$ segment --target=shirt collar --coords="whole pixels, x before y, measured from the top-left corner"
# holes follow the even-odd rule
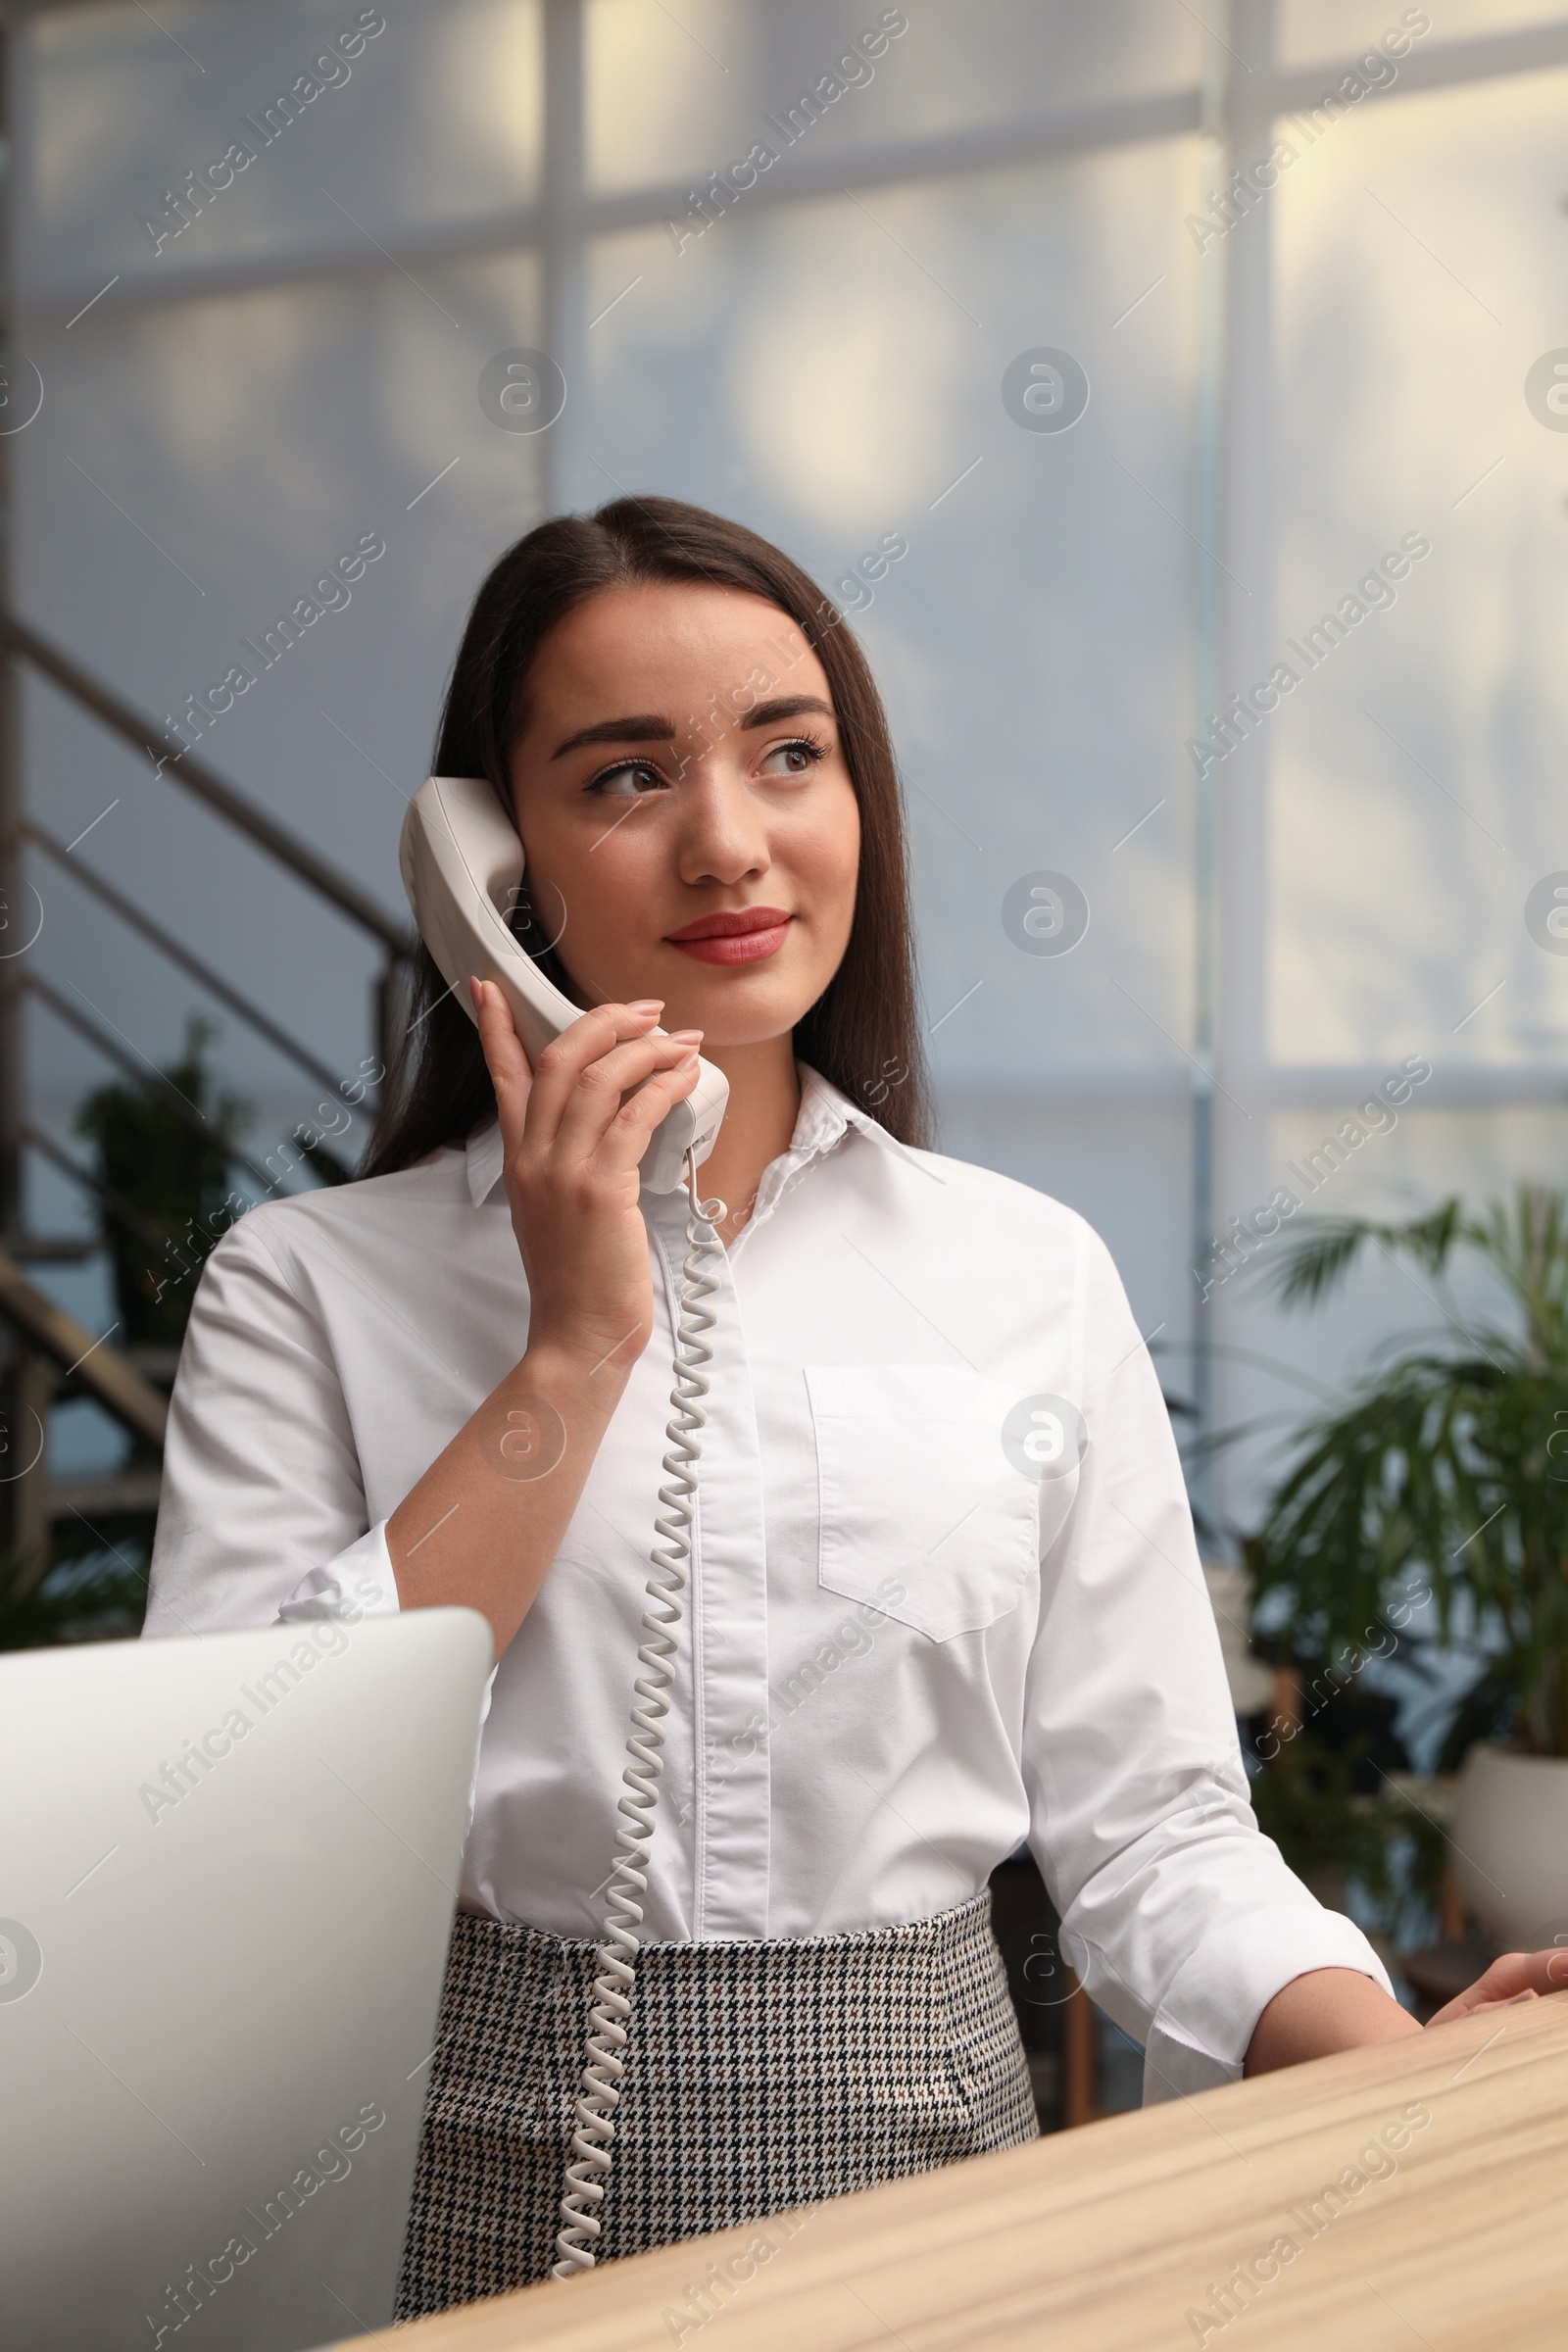
[[[803,1092],[788,1152],[774,1166],[782,1176],[827,1153],[852,1130],[863,1134],[893,1153],[912,1159],[914,1154],[854,1101],[808,1065],[796,1062]],[[470,1134],[465,1148],[466,1180],[471,1202],[476,1207],[491,1198],[502,1181],[504,1154],[498,1119],[494,1118]]]
[[[504,1152],[498,1117],[494,1118],[470,1134],[466,1145],[466,1179],[471,1202],[476,1208],[486,1200],[501,1183],[504,1161]]]
[[[809,1066],[800,1061],[796,1064],[802,1087],[801,1102],[789,1153],[806,1160],[830,1151],[850,1129],[860,1132],[895,1153],[906,1153],[906,1148],[861,1106]]]

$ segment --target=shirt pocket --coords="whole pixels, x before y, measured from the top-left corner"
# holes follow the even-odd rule
[[[1004,1452],[1001,1425],[1017,1398],[1011,1391],[973,1372],[941,1366],[806,1367],[805,1374],[814,1428],[818,1477],[819,1586],[832,1592],[869,1604],[939,1642],[984,1628],[1015,1607],[1038,1565],[1040,1487],[1014,1470]]]

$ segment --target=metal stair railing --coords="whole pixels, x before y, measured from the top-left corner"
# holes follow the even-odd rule
[[[337,1088],[339,1078],[223,978],[89,867],[81,863],[68,864],[69,850],[56,837],[30,820],[21,827],[21,838],[38,847],[76,882],[148,942],[164,957],[188,973],[202,988],[314,1080],[332,1092]]]
[[[13,1333],[3,1434],[11,1466],[0,1484],[0,1539],[28,1557],[16,1590],[25,1590],[45,1571],[50,1522],[96,1490],[103,1509],[142,1508],[153,1494],[147,1471],[51,1489],[40,1435],[63,1382],[89,1395],[143,1446],[160,1449],[168,1407],[164,1396],[109,1332],[97,1338],[34,1288],[23,1271],[26,1260],[95,1255],[98,1248],[21,1230],[21,1156],[32,1150],[96,1199],[107,1218],[167,1254],[167,1237],[27,1117],[15,1085],[23,1009],[28,999],[46,1007],[267,1192],[274,1192],[282,1178],[247,1155],[153,1065],[142,1060],[84,1001],[79,1006],[38,973],[0,966],[0,1056],[13,1072],[0,1136],[0,1198],[8,1210],[0,1240],[0,1319]],[[196,800],[341,916],[370,935],[385,953],[374,995],[373,1021],[381,1065],[389,1065],[403,1000],[401,980],[415,944],[411,934],[355,881],[188,750],[172,756],[157,745],[158,730],[131,704],[25,621],[0,613],[0,763],[14,767],[1,798],[9,816],[0,848],[12,865],[24,845],[39,850],[155,951],[316,1083],[337,1096],[340,1082],[324,1061],[110,882],[71,853],[47,828],[22,813],[13,758],[17,666],[24,662],[153,763],[154,774]],[[331,1178],[348,1171],[318,1145],[303,1155]],[[29,1433],[40,1433],[34,1459]]]
[[[114,1331],[98,1338],[30,1284],[16,1259],[0,1250],[0,1314],[22,1342],[9,1384],[8,1451],[18,1465],[9,1482],[24,1506],[4,1596],[13,1603],[33,1591],[48,1569],[50,1526],[63,1507],[91,1526],[75,1498],[122,1510],[156,1509],[156,1489],[145,1470],[122,1471],[106,1481],[74,1482],[68,1492],[51,1494],[46,1460],[48,1415],[64,1387],[87,1394],[128,1431],[161,1454],[169,1410],[166,1397],[128,1356],[109,1344]]]
[[[113,690],[105,686],[33,628],[12,614],[3,623],[8,646],[109,729],[153,760],[156,771],[198,799],[333,906],[379,941],[395,956],[407,956],[411,945],[407,930],[350,877],[343,874],[305,841],[243,795],[188,750],[172,758],[158,752],[156,726]]]
[[[248,1156],[232,1142],[155,1066],[139,1061],[101,1022],[73,1004],[53,985],[36,975],[26,975],[22,984],[24,993],[45,1006],[143,1089],[155,1095],[172,1115],[193,1133],[220,1148],[227,1159],[245,1171],[265,1191],[272,1191],[278,1179]]]
[[[18,1264],[8,1253],[0,1250],[0,1312],[27,1333],[59,1366],[62,1375],[74,1377],[136,1435],[161,1447],[168,1418],[168,1401],[122,1351],[108,1346],[108,1335],[99,1338],[28,1284]]]
[[[91,1169],[79,1163],[43,1130],[28,1123],[22,1131],[23,1144],[48,1160],[80,1189],[94,1196],[122,1228],[137,1237],[150,1250],[161,1251],[169,1238],[118,1192],[106,1183]]]

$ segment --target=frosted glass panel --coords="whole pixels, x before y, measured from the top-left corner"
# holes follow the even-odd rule
[[[1561,0],[1444,0],[1436,11],[1393,5],[1390,0],[1281,0],[1279,47],[1282,60],[1290,66],[1352,58],[1356,54],[1386,45],[1388,33],[1414,30],[1418,47],[1475,39],[1562,22]]]
[[[1182,751],[1191,710],[1193,308],[1197,256],[1181,225],[1198,184],[1196,144],[1182,141],[963,181],[939,192],[902,187],[720,220],[697,251],[674,257],[654,231],[599,247],[590,266],[590,310],[615,302],[590,336],[591,389],[575,424],[573,489],[590,500],[617,485],[661,488],[743,514],[787,546],[848,602],[888,698],[908,781],[930,1048],[943,1082],[1018,1087],[1071,1072],[1182,1070],[1189,1015],[1191,767]],[[1088,410],[1060,434],[1021,429],[1002,401],[1003,372],[1019,352],[1058,345],[1079,358],[1091,383]],[[1022,952],[1004,919],[1004,898],[1020,875],[1061,869],[1089,900],[1088,935],[1060,957]],[[885,537],[907,546],[872,591],[853,575]]]
[[[1282,442],[1281,632],[1317,659],[1274,720],[1273,1045],[1285,1062],[1380,1060],[1413,1040],[1453,1061],[1517,1064],[1568,1049],[1568,958],[1544,952],[1525,925],[1526,899],[1541,878],[1563,864],[1561,749],[1568,720],[1568,682],[1557,622],[1568,588],[1568,543],[1561,489],[1564,438],[1550,412],[1532,413],[1525,386],[1538,358],[1562,342],[1560,133],[1568,73],[1410,99],[1338,127],[1335,143],[1281,187]],[[1432,548],[1400,580],[1356,593],[1382,558],[1416,538]],[[1305,632],[1338,614],[1315,650]]]
[[[767,8],[749,0],[694,0],[672,13],[652,0],[588,0],[585,16],[589,101],[587,152],[589,185],[598,193],[698,179],[747,156],[758,142],[775,152],[780,175],[869,144],[937,137],[1036,120],[1076,108],[1189,89],[1198,78],[1201,31],[1196,17],[1153,0],[1107,0],[1091,11],[1072,0],[972,0],[960,9],[892,9],[828,0]],[[933,153],[916,160],[915,170],[942,169]]]
[[[81,286],[83,302],[114,272],[130,272],[149,292],[188,271],[258,263],[276,254],[363,257],[367,239],[413,230],[428,240],[453,220],[520,206],[534,194],[540,148],[541,65],[538,0],[443,0],[442,8],[313,6],[270,0],[266,7],[72,8],[34,16],[24,91],[22,261],[24,291]]]

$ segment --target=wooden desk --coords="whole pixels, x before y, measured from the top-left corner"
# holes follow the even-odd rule
[[[675,2343],[709,2352],[1162,2352],[1200,2343],[1236,2352],[1560,2352],[1568,2336],[1568,1993],[1131,2115],[817,2206],[790,2218],[662,2248],[564,2284],[552,2281],[398,2329],[399,2352],[664,2352]],[[703,2323],[688,2292],[736,2258],[745,2277]],[[1263,2278],[1232,2290],[1230,2319],[1209,2293],[1258,2257]],[[764,2234],[777,2249],[759,2265],[745,2251]],[[1266,2251],[1284,2237],[1299,2249],[1284,2263]]]

